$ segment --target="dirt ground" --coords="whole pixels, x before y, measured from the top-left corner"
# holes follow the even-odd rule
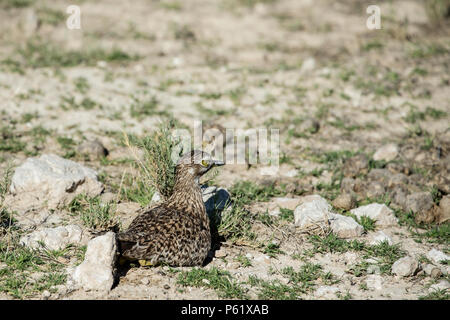
[[[173,117],[179,125],[192,129],[194,119],[235,129],[276,128],[280,130],[281,168],[276,176],[261,176],[260,166],[228,165],[221,168],[213,184],[227,188],[242,180],[254,181],[258,186],[272,182],[286,191],[282,196],[297,198],[310,194],[321,194],[331,203],[345,188],[334,180],[338,171],[366,185],[355,191],[358,205],[380,201],[386,195],[395,198],[395,192],[387,182],[381,182],[383,192],[366,193],[377,178],[370,170],[383,169],[391,175],[402,173],[407,177],[406,194],[422,191],[433,193],[435,204],[449,194],[450,114],[450,23],[428,14],[422,1],[376,1],[381,9],[381,30],[368,30],[366,8],[374,1],[250,0],[125,1],[121,0],[75,1],[81,7],[81,29],[70,30],[66,26],[68,1],[9,1],[0,1],[0,174],[10,162],[17,166],[29,157],[52,153],[72,159],[100,172],[106,193],[117,193],[125,172],[132,175],[137,171],[129,162],[129,151],[121,142],[123,132],[141,136],[152,132],[162,120]],[[316,252],[308,235],[298,231],[292,223],[254,226],[260,244],[275,241],[275,254],[268,246],[244,245],[225,241],[205,268],[225,270],[250,299],[279,299],[288,297],[293,280],[286,272],[288,267],[298,270],[307,263],[320,264],[323,274],[310,281],[302,293],[295,292],[295,299],[417,299],[433,292],[429,286],[445,283],[439,297],[447,299],[448,273],[435,278],[421,271],[410,277],[399,277],[388,272],[355,274],[354,266],[365,259],[362,251]],[[179,274],[192,268],[133,268],[121,275],[119,283],[108,293],[88,292],[62,285],[49,293],[36,292],[23,296],[10,292],[0,280],[0,298],[65,299],[205,299],[240,298],[238,294],[225,296],[207,280],[197,286],[180,284]],[[448,221],[440,226],[433,223],[416,228],[406,223],[382,230],[403,250],[425,265],[427,252],[434,248],[449,254]],[[355,165],[355,154],[365,154],[370,160],[377,148],[392,142],[400,148],[397,159],[388,163],[369,161],[368,172],[347,174]],[[110,151],[105,160],[89,159],[76,154],[77,145],[96,138]],[[252,213],[261,214],[272,208],[272,199],[251,204]],[[316,289],[325,285],[339,288],[337,292],[320,297]],[[440,230],[438,237],[422,236],[430,230]],[[370,284],[373,279],[380,282],[381,288],[373,288]],[[391,201],[390,208],[402,208],[401,204]],[[248,280],[255,274],[260,282]],[[328,272],[333,275],[331,281],[324,274]],[[368,234],[358,240],[367,241]],[[447,270],[445,264],[438,267]]]

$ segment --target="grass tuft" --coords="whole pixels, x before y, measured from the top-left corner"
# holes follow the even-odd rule
[[[173,127],[173,122],[165,122],[160,125],[158,129],[151,135],[140,138],[134,137],[131,141],[127,135],[125,137],[125,144],[132,150],[136,162],[142,173],[142,185],[147,186],[148,194],[152,193],[152,188],[157,191],[164,198],[168,198],[172,193],[175,182],[175,170],[176,164],[172,160],[172,153],[178,142],[178,140],[172,137],[169,130]],[[143,151],[144,155],[143,162],[134,151],[136,147]]]

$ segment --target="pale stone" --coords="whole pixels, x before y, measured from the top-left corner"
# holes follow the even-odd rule
[[[430,193],[426,192],[419,192],[408,195],[406,199],[405,208],[408,211],[412,210],[411,211],[415,213],[419,213],[426,212],[432,208],[433,206],[433,199]]]
[[[80,265],[76,267],[72,275],[73,280],[85,290],[109,291],[114,283],[114,265],[116,257],[116,238],[114,232],[109,232],[93,239],[88,243],[84,261]]]
[[[382,231],[377,231],[379,232],[373,232],[368,235],[370,242],[371,245],[376,245],[386,241],[389,245],[392,245],[392,239],[386,234]]]
[[[343,238],[352,238],[361,236],[364,232],[364,228],[359,224],[351,217],[345,216],[338,214],[334,214],[331,220],[330,226],[332,230],[338,237]]]
[[[325,221],[333,216],[333,214],[331,211],[331,207],[325,199],[318,195],[310,195],[302,198],[302,204],[296,208],[294,212],[295,224],[296,225],[303,228],[312,225]]]
[[[69,225],[67,226],[61,226],[54,228],[44,228],[44,229],[35,231],[20,238],[20,243],[24,245],[34,249],[38,249],[42,247],[40,243],[43,243],[46,249],[53,250],[57,250],[64,249],[67,245],[72,244],[77,244],[81,242],[83,233],[82,229],[76,225]]]
[[[92,169],[83,166],[77,163],[52,154],[45,154],[38,158],[29,158],[20,166],[15,171],[11,181],[10,191],[14,196],[14,202],[27,202],[22,204],[23,210],[30,207],[46,205],[49,208],[54,209],[62,207],[71,201],[78,194],[83,193],[89,196],[98,196],[103,190],[103,186],[98,180],[97,172]]]
[[[441,251],[437,250],[433,248],[427,253],[427,257],[434,262],[438,264],[439,264],[444,261],[449,260],[450,260],[450,256],[447,255]]]
[[[386,161],[390,161],[394,160],[397,156],[399,152],[398,147],[396,144],[388,144],[381,147],[377,150],[373,156],[373,159],[377,161],[383,160]]]
[[[414,275],[417,270],[418,270],[419,266],[419,264],[417,260],[412,257],[406,256],[396,261],[392,266],[392,273],[399,276],[406,277]]]
[[[376,222],[376,225],[382,227],[394,226],[398,224],[398,221],[394,214],[392,210],[384,204],[373,203],[368,205],[362,206],[350,211],[360,219],[363,215],[377,221]]]
[[[383,278],[379,275],[370,275],[366,278],[365,282],[368,288],[372,290],[382,290],[383,288]]]
[[[437,267],[431,264],[427,264],[422,267],[422,268],[426,274],[432,277],[433,278],[438,278],[442,275],[442,271]]]
[[[448,290],[450,287],[450,282],[444,279],[437,283],[430,286],[429,291],[430,293],[439,290]]]

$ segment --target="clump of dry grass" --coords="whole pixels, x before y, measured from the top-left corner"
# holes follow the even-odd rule
[[[148,186],[150,194],[152,189],[157,191],[164,198],[168,198],[172,193],[175,180],[175,170],[176,164],[172,160],[172,153],[179,140],[172,137],[170,131],[175,126],[172,122],[163,122],[153,134],[142,138],[135,138],[131,139],[125,134],[125,144],[129,147],[138,166],[141,171],[141,177],[144,185]],[[139,156],[137,150],[143,150],[143,160]]]
[[[425,0],[424,2],[427,14],[429,18],[431,23],[435,24],[439,24],[450,17],[450,1],[448,0]]]

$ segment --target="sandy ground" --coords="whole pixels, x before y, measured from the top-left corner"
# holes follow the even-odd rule
[[[429,159],[438,147],[448,153],[450,104],[449,69],[450,64],[448,23],[437,27],[426,13],[421,1],[378,1],[382,13],[380,30],[369,30],[366,26],[368,1],[282,0],[267,1],[207,0],[172,1],[134,1],[102,0],[81,2],[81,30],[69,30],[65,25],[67,1],[37,1],[24,8],[0,8],[0,109],[1,127],[26,145],[18,150],[0,150],[0,174],[10,160],[18,165],[28,157],[48,153],[64,154],[68,151],[57,141],[57,137],[69,137],[77,144],[96,138],[109,150],[108,163],[75,156],[76,160],[105,174],[106,191],[116,192],[113,186],[119,184],[124,171],[134,172],[129,163],[119,161],[129,156],[128,151],[120,142],[123,131],[139,135],[151,132],[160,121],[171,115],[182,125],[192,129],[194,119],[237,129],[260,128],[280,128],[280,148],[286,159],[276,177],[260,176],[260,166],[230,165],[223,167],[213,182],[226,188],[241,180],[261,182],[268,179],[293,187],[288,196],[294,197],[320,192],[317,184],[330,182],[334,169],[316,158],[330,151],[362,151],[370,155],[383,145],[392,142],[400,147],[404,168],[429,168],[426,175],[412,178],[415,191],[429,190],[433,185],[448,185],[449,174],[446,154],[435,162]],[[279,241],[282,254],[268,258],[261,248],[222,243],[221,258],[215,258],[206,266],[228,270],[236,281],[243,284],[252,299],[258,298],[258,289],[246,283],[251,274],[263,279],[289,282],[279,272],[290,265],[297,270],[306,262],[296,257],[312,247],[305,237],[290,226],[282,232],[264,229],[258,234],[263,240],[268,232]],[[171,272],[169,267],[131,268],[108,294],[65,289],[51,294],[50,299],[219,299],[216,290],[177,285],[178,272]],[[382,274],[382,290],[366,288],[367,275],[357,277],[349,271],[351,264],[362,259],[360,253],[348,259],[340,253],[318,253],[307,259],[335,275],[340,293],[330,298],[377,299],[415,299],[428,294],[430,285],[447,278],[434,279],[422,273],[408,278]],[[448,253],[448,242],[416,241],[406,226],[384,229],[396,244],[418,259],[433,247]],[[107,56],[89,58],[89,52],[101,47],[107,52],[118,48],[129,57],[120,61]],[[58,58],[70,56],[70,52],[78,52],[84,59],[82,63],[63,64]],[[132,106],[153,99],[155,107],[150,110],[133,113]],[[52,133],[41,139],[32,130],[40,126]],[[244,267],[234,260],[247,254],[252,266]],[[312,290],[300,296],[304,299],[320,298]],[[269,205],[260,202],[253,210],[263,213]],[[311,133],[309,123],[318,124],[318,131]],[[316,287],[327,283],[319,279],[315,283]],[[431,149],[420,148],[429,141]],[[445,186],[440,188],[442,197],[446,193]],[[51,15],[50,9],[60,13]]]

